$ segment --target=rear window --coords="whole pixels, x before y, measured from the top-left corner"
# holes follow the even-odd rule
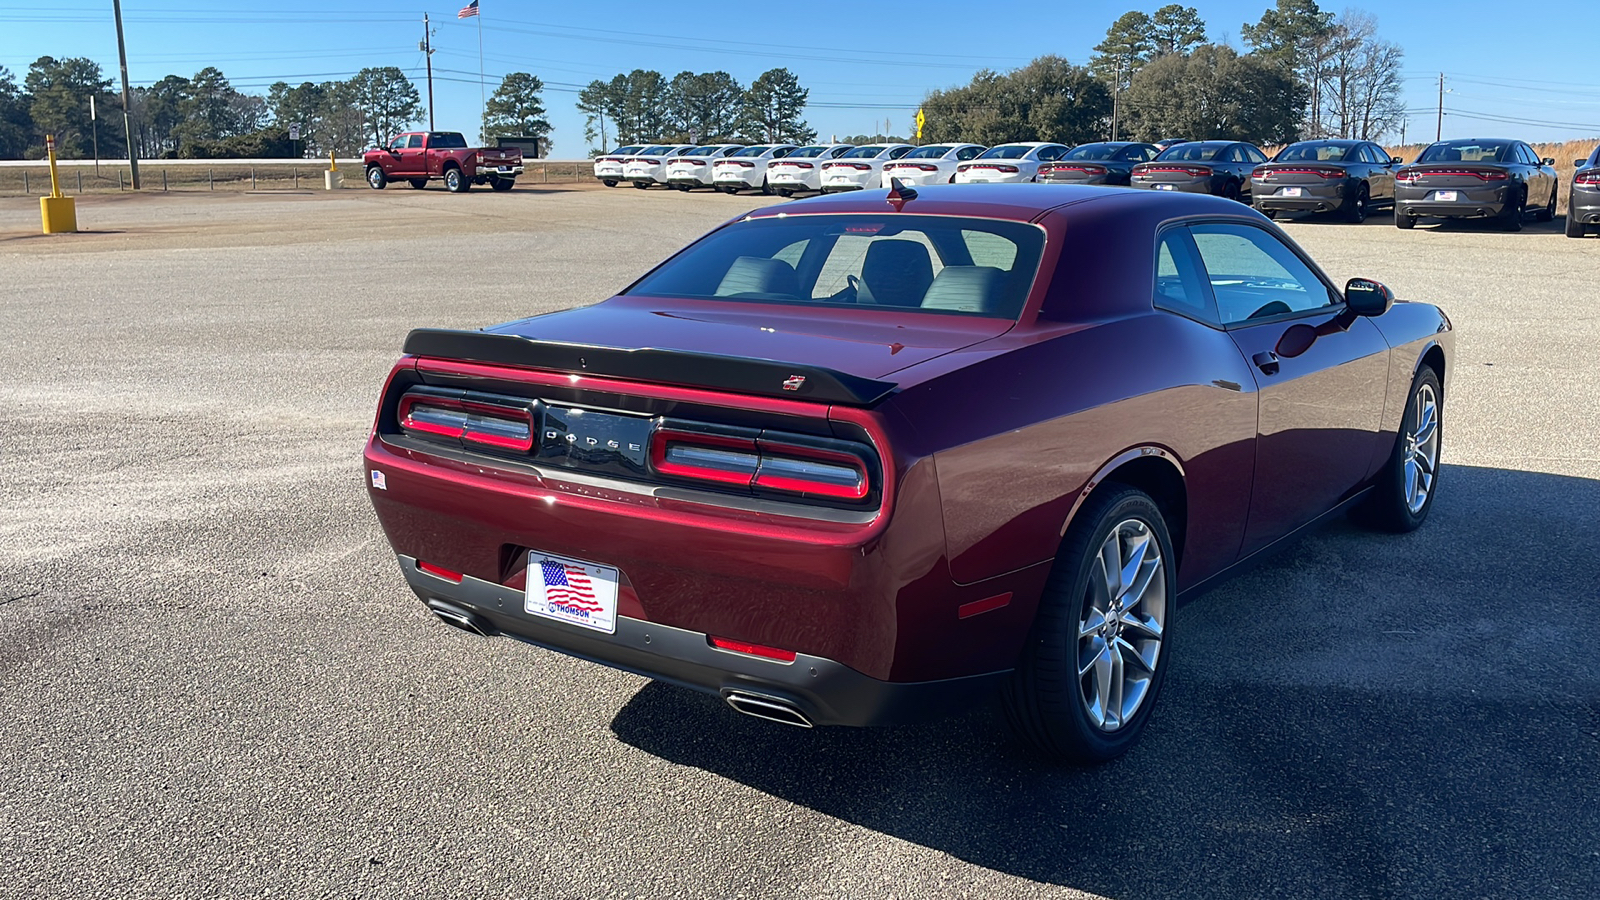
[[[1227,143],[1195,142],[1175,145],[1162,152],[1156,159],[1162,161],[1174,160],[1179,161],[1209,161],[1215,159],[1223,150],[1233,145]]]
[[[953,145],[931,145],[917,148],[905,154],[904,159],[934,159],[941,158],[952,149]]]
[[[731,155],[737,157],[759,157],[773,149],[769,146],[755,146],[744,148]]]
[[[962,217],[890,215],[805,215],[747,220],[712,233],[640,280],[626,294],[836,308],[888,307],[907,311],[1016,319],[1035,278],[1043,244],[1043,230],[1028,223]]]
[[[1113,159],[1121,147],[1113,144],[1087,144],[1078,147],[1059,157],[1064,160],[1083,161],[1108,160]]]
[[[1472,163],[1481,162],[1507,162],[1513,159],[1512,143],[1508,142],[1484,141],[1448,141],[1434,144],[1425,149],[1418,158],[1417,163],[1460,162]]]
[[[829,148],[826,146],[810,146],[797,149],[789,154],[787,158],[814,158],[826,153]]]
[[[840,158],[850,159],[853,158],[874,158],[881,154],[886,148],[885,146],[863,146],[851,150],[843,154]]]
[[[672,148],[665,146],[650,146],[638,151],[638,155],[645,156],[657,156],[669,153]]]
[[[713,154],[719,149],[715,146],[703,146],[691,149],[681,154],[683,156],[708,156]]]
[[[642,148],[639,146],[625,146],[612,151],[613,154],[629,154],[636,153]]]
[[[1034,147],[1025,145],[1005,145],[992,148],[981,154],[978,159],[1019,159],[1025,156]]]
[[[1279,162],[1338,162],[1353,158],[1357,145],[1343,145],[1327,143],[1307,143],[1294,144],[1280,152],[1274,161]]]

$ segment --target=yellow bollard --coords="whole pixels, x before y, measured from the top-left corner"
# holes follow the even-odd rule
[[[332,191],[341,189],[343,184],[343,174],[338,170],[336,160],[334,153],[330,150],[330,165],[329,169],[325,171],[325,190]]]
[[[75,199],[61,195],[56,160],[54,135],[46,135],[46,141],[51,181],[51,195],[40,199],[43,233],[47,234],[76,232]]]

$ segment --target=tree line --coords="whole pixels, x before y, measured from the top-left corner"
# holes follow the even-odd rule
[[[669,80],[658,71],[637,69],[608,80],[595,80],[579,92],[577,107],[585,116],[585,140],[608,147],[648,142],[753,143],[809,143],[817,134],[802,118],[809,92],[787,68],[776,68],[763,73],[746,88],[726,72],[695,73],[684,70]]]
[[[346,80],[272,84],[264,96],[236,90],[219,68],[206,67],[191,77],[168,75],[151,85],[130,90],[127,125],[140,158],[266,158],[354,156],[367,146],[378,145],[426,118],[418,90],[400,68],[368,67]],[[38,158],[44,155],[45,135],[54,135],[61,158],[84,159],[93,156],[96,138],[103,158],[121,158],[127,151],[122,99],[98,63],[86,58],[56,59],[45,55],[31,64],[20,85],[11,71],[0,66],[0,159]],[[541,98],[543,82],[528,73],[508,73],[485,107],[482,136],[525,134],[547,138],[551,130]],[[298,139],[290,140],[290,126],[298,126]]]
[[[1072,144],[1105,139],[1155,140],[1167,137],[1231,139],[1270,145],[1318,136],[1376,140],[1399,127],[1405,115],[1401,94],[1402,49],[1379,37],[1375,18],[1355,9],[1336,15],[1322,10],[1314,0],[1278,0],[1256,23],[1245,23],[1240,30],[1247,53],[1208,40],[1207,27],[1195,8],[1171,3],[1152,12],[1130,11],[1117,18],[1084,67],[1049,55],[1008,73],[980,70],[967,85],[929,92],[923,106],[928,120],[924,140],[986,143],[1039,140]]]

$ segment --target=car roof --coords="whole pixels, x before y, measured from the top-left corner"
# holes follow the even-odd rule
[[[916,188],[916,196],[902,204],[898,214],[965,216],[1032,222],[1050,211],[1069,206],[1080,212],[1092,206],[1124,209],[1158,207],[1175,209],[1201,203],[1208,211],[1215,199],[1218,211],[1236,211],[1244,208],[1234,201],[1195,194],[1161,192],[1091,186],[1032,184],[970,184],[962,185],[934,185]],[[743,218],[763,219],[806,214],[896,214],[895,208],[888,203],[888,191],[879,189],[817,196],[754,210]],[[1120,197],[1116,203],[1102,202]],[[1173,215],[1189,214],[1180,210]]]

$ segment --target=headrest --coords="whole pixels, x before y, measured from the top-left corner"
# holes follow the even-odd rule
[[[989,314],[1001,314],[1002,291],[1004,272],[998,268],[982,266],[946,266],[934,279],[921,303],[921,308]]]
[[[796,271],[784,260],[766,258],[742,256],[735,260],[715,291],[714,297],[730,297],[746,294],[778,294],[797,299],[799,287]]]

